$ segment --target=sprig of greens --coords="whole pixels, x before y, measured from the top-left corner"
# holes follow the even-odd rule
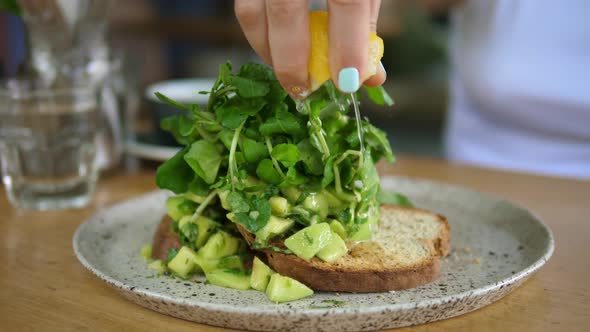
[[[374,164],[383,157],[393,163],[394,158],[385,133],[366,121],[362,121],[365,153],[361,155],[356,121],[347,115],[351,101],[349,95],[341,94],[330,81],[302,102],[295,103],[282,88],[271,69],[263,65],[252,63],[243,65],[235,74],[229,62],[219,66],[219,76],[209,92],[200,92],[209,95],[207,106],[203,109],[196,105],[187,105],[173,100],[160,93],[155,94],[161,101],[179,109],[184,110],[186,114],[169,117],[162,121],[162,128],[172,133],[178,142],[185,147],[158,168],[155,181],[159,187],[181,195],[188,192],[207,198],[196,210],[195,215],[200,215],[208,206],[218,208],[213,198],[220,192],[230,192],[226,198],[237,222],[251,232],[256,232],[266,225],[271,215],[268,199],[282,191],[295,187],[306,193],[321,189],[331,190],[338,199],[345,203],[341,209],[329,212],[331,217],[340,219],[351,231],[364,223],[373,221],[378,212],[380,182]],[[393,102],[383,88],[364,88],[371,100],[380,105],[389,105]],[[294,209],[293,218],[301,225],[312,223],[311,216],[302,209]],[[301,196],[292,204],[300,204],[305,197]]]

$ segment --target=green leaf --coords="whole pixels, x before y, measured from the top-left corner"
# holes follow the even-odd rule
[[[394,157],[389,141],[386,136],[385,132],[366,122],[364,122],[363,125],[364,133],[363,137],[365,142],[369,146],[373,153],[373,160],[376,161],[383,155],[389,163],[394,163],[395,161]],[[374,153],[378,151],[378,154]]]
[[[322,155],[311,143],[309,139],[302,139],[297,145],[300,154],[300,158],[304,165],[306,172],[315,175],[322,175],[324,171],[324,166],[322,160]]]
[[[236,87],[238,95],[244,98],[251,98],[262,97],[269,93],[269,89],[268,84],[263,82],[241,77],[240,76],[230,75],[230,84]]]
[[[160,125],[163,130],[170,132],[178,143],[184,145],[188,145],[195,141],[199,136],[199,134],[194,125],[195,124],[194,120],[185,115],[176,115],[162,119]]]
[[[339,155],[333,155],[327,160],[323,169],[323,175],[321,183],[322,188],[326,187],[333,182],[335,178],[333,169],[334,161]]]
[[[230,85],[230,80],[232,68],[231,64],[229,61],[227,62],[219,65],[219,80],[226,86]]]
[[[286,167],[290,167],[296,164],[300,160],[300,156],[299,151],[296,145],[292,144],[279,144],[274,146],[272,150],[271,156],[280,162]]]
[[[231,146],[231,144],[234,134],[234,130],[227,129],[223,129],[223,130],[219,132],[218,137],[227,150],[230,150]]]
[[[215,113],[219,122],[226,128],[235,129],[250,116],[254,115],[260,111],[264,107],[265,103],[264,100],[249,100],[237,101],[234,99],[216,109]]]
[[[199,176],[194,176],[194,177],[193,181],[189,183],[187,192],[188,191],[189,191],[199,196],[207,196],[209,193],[209,185]]]
[[[238,72],[238,76],[251,79],[257,81],[263,81],[267,83],[269,88],[269,91],[265,98],[268,102],[274,104],[283,101],[287,97],[287,93],[282,87],[273,72],[271,68],[265,65],[254,63],[247,63],[242,66]]]
[[[381,189],[378,195],[378,200],[380,204],[391,205],[403,206],[408,207],[412,207],[414,206],[409,199],[405,196],[399,193],[385,190]]]
[[[265,144],[248,138],[242,138],[242,150],[244,157],[247,162],[254,163],[259,161],[264,158],[268,157],[269,153],[267,148]]]
[[[282,180],[281,176],[276,170],[273,166],[272,160],[268,159],[263,159],[258,165],[256,169],[256,173],[259,178],[264,181],[271,184],[278,185]]]
[[[256,222],[261,225],[260,229],[261,228],[267,223],[270,218],[271,214],[271,207],[268,199],[262,198],[257,198],[253,200],[252,201],[252,209],[258,212],[258,216],[256,218]]]
[[[227,201],[231,208],[231,211],[235,213],[242,213],[248,212],[250,211],[250,207],[247,200],[239,193],[237,192],[230,192],[227,197]]]
[[[363,87],[366,92],[368,96],[375,104],[379,105],[383,105],[390,106],[394,105],[394,102],[390,95],[386,92],[383,86],[376,87],[372,87],[364,86]]]
[[[297,117],[288,111],[287,105],[283,103],[275,110],[275,115],[267,120],[261,125],[259,129],[262,134],[266,136],[277,134],[281,134],[300,135],[305,133],[304,129]]]
[[[285,188],[299,185],[304,183],[307,182],[307,178],[298,172],[297,171],[295,167],[290,167],[285,175],[285,179],[283,181],[279,186],[281,188]]]
[[[161,101],[173,107],[183,110],[190,111],[190,107],[184,104],[171,99],[163,94],[159,92],[155,92],[156,97]]]
[[[222,157],[217,146],[213,143],[205,140],[201,140],[192,144],[189,150],[184,157],[184,159],[197,175],[201,177],[207,184],[211,184],[215,181],[222,159]]]
[[[167,255],[166,262],[168,263],[173,259],[175,258],[179,250],[175,248],[170,248],[167,253]]]
[[[159,166],[156,172],[156,183],[160,188],[169,190],[177,194],[185,193],[188,189],[188,185],[194,179],[194,173],[190,166],[185,162],[184,157],[190,148],[185,147],[174,155],[174,156]]]

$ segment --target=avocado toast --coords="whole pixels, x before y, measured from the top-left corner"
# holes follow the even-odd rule
[[[449,228],[445,218],[422,210],[399,207],[412,205],[402,195],[382,191],[375,165],[382,157],[392,163],[394,159],[386,135],[367,121],[357,122],[347,114],[354,97],[339,92],[329,80],[303,102],[297,102],[288,97],[269,68],[256,64],[245,64],[234,74],[228,62],[220,66],[220,75],[209,93],[209,103],[205,109],[179,103],[159,94],[161,100],[190,113],[165,119],[162,124],[185,147],[157,169],[156,181],[159,186],[176,194],[166,200],[167,214],[156,233],[152,255],[159,260],[150,263],[157,271],[188,279],[194,273],[203,272],[210,283],[240,289],[252,288],[265,291],[271,300],[280,302],[310,295],[311,289],[356,292],[369,292],[408,288],[431,281],[438,276],[440,258],[448,252]],[[380,105],[392,101],[382,88],[365,88],[369,98]]]

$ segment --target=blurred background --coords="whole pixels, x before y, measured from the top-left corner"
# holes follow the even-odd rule
[[[180,78],[207,78],[217,76],[217,65],[229,59],[236,67],[248,61],[257,61],[256,55],[251,51],[234,16],[232,0],[127,0],[112,2],[106,18],[108,25],[107,39],[112,55],[118,63],[117,72],[111,74],[121,78],[125,107],[118,108],[120,118],[133,122],[131,129],[137,136],[131,135],[132,139],[155,140],[152,136],[158,115],[145,97],[145,89],[155,82]],[[391,108],[373,108],[370,103],[364,103],[363,114],[388,132],[393,147],[396,152],[442,157],[442,129],[444,122],[447,97],[446,79],[447,73],[446,41],[447,35],[447,18],[443,15],[434,16],[414,8],[409,1],[383,1],[378,33],[385,41],[386,48],[383,62],[388,74],[386,88],[397,104]],[[0,76],[9,77],[28,70],[25,65],[29,53],[25,26],[21,18],[6,11],[0,11]]]

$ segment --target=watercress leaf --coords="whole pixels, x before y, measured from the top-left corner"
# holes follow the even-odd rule
[[[263,197],[267,199],[273,196],[275,196],[279,194],[279,189],[277,186],[273,185],[268,185],[265,189],[264,194],[263,192]]]
[[[175,115],[162,119],[160,123],[160,127],[164,130],[170,132],[178,143],[183,145],[187,145],[191,143],[198,138],[198,133],[194,127],[194,123],[191,119],[184,115]]]
[[[326,187],[334,181],[335,177],[333,169],[334,161],[336,157],[339,157],[339,155],[333,155],[327,160],[323,169],[323,177],[321,183],[322,188]]]
[[[302,139],[297,145],[300,154],[300,158],[304,165],[305,171],[310,174],[317,175],[322,175],[324,168],[322,160],[322,156],[320,152],[312,145],[309,139]]]
[[[201,177],[207,184],[211,184],[215,181],[222,159],[222,157],[217,146],[211,142],[203,140],[196,141],[190,146],[190,150],[184,155],[184,159],[197,175]]]
[[[238,71],[237,75],[241,77],[250,79],[258,81],[272,81],[277,79],[274,73],[271,68],[265,65],[256,63],[248,63],[243,65],[242,65]]]
[[[199,196],[207,196],[209,192],[209,185],[199,176],[194,176],[194,177],[193,181],[188,184],[188,189],[187,191],[191,192]]]
[[[391,205],[395,205],[408,207],[412,207],[414,206],[409,199],[405,196],[399,193],[391,191],[381,189],[378,194],[378,200],[380,204]]]
[[[227,62],[219,65],[219,78],[225,87],[226,86],[230,85],[230,79],[232,68],[231,64],[229,61]]]
[[[271,184],[278,185],[282,180],[281,176],[276,170],[273,166],[272,160],[268,159],[261,160],[256,169],[256,173],[259,178],[264,181]]]
[[[252,163],[257,162],[262,159],[268,157],[269,154],[266,146],[264,143],[255,141],[255,140],[247,138],[242,138],[242,150],[245,160]]]
[[[237,192],[230,192],[227,197],[227,203],[230,205],[231,209],[234,213],[248,212],[250,211],[250,207],[247,200],[244,197],[244,196]]]
[[[389,141],[386,136],[385,132],[366,122],[363,123],[364,135],[364,140],[371,150],[375,152],[379,152],[379,154],[373,154],[373,160],[375,162],[383,155],[389,163],[393,163],[395,161],[394,157]]]
[[[260,198],[256,198],[252,200],[252,206],[254,210],[258,212],[256,217],[256,221],[257,225],[261,228],[267,223],[270,218],[271,214],[271,207],[268,199]]]
[[[188,111],[190,110],[189,106],[171,99],[163,94],[159,92],[155,92],[156,97],[161,101],[175,108]]]
[[[238,101],[237,99],[233,99],[218,107],[215,109],[215,113],[218,120],[224,127],[231,129],[235,129],[250,116],[255,114],[261,110],[265,104],[264,100],[259,99],[255,100],[244,100]]]
[[[296,145],[292,144],[279,144],[274,146],[272,150],[271,156],[280,162],[286,167],[290,167],[296,164],[300,159],[300,154],[298,149]]]
[[[262,97],[269,93],[269,87],[267,83],[233,75],[231,75],[229,80],[231,85],[236,87],[238,95],[244,98],[251,98]]]
[[[186,192],[188,188],[188,184],[194,179],[194,172],[184,159],[184,158],[190,147],[185,147],[174,155],[174,156],[159,166],[156,172],[156,183],[160,188],[169,190],[177,194],[180,194]]]
[[[373,87],[363,86],[363,87],[366,92],[368,96],[375,104],[379,105],[383,105],[390,106],[394,105],[394,101],[391,97],[382,86],[377,87]]]
[[[170,248],[167,253],[166,262],[168,263],[173,259],[175,258],[179,250],[175,248]]]
[[[262,223],[260,222],[256,219],[250,216],[249,213],[242,212],[240,213],[234,213],[235,217],[239,224],[240,224],[246,228],[249,232],[254,233],[261,229],[267,223]]]
[[[279,188],[285,188],[294,186],[302,184],[306,182],[307,178],[298,172],[297,171],[295,167],[290,167],[285,175],[285,179],[283,181],[279,186]]]
[[[300,135],[305,133],[305,129],[297,117],[293,114],[289,112],[286,104],[282,103],[275,110],[275,114],[264,122],[259,129],[262,134],[266,136],[277,134],[281,134]]]

